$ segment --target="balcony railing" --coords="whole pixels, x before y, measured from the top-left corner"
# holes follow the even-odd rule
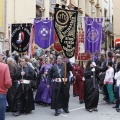
[[[109,23],[106,29],[108,31],[112,33],[113,33],[113,24]]]

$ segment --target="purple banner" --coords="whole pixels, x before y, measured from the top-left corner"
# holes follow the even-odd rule
[[[99,51],[97,52],[100,53],[101,43],[102,28],[102,23],[103,19],[101,18],[93,18],[95,19],[91,18],[87,18],[83,19],[85,20],[85,51],[87,52],[91,52],[93,55],[95,51]]]
[[[45,20],[34,20],[34,24],[35,36],[35,44],[36,44],[43,49],[47,49],[48,48],[53,44],[54,40],[54,28],[53,21],[47,19]]]

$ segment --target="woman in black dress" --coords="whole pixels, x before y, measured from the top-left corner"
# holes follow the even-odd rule
[[[95,62],[90,61],[92,60],[88,61],[88,62],[85,69],[84,74],[85,81],[84,82],[84,99],[86,111],[87,110],[90,112],[94,111],[98,111],[97,109],[99,97],[99,94],[98,83],[97,79],[96,79],[99,73],[99,71],[97,67],[96,66]]]

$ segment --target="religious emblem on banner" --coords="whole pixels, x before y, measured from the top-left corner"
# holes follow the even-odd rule
[[[95,19],[88,17],[90,18],[84,18],[85,22],[85,51],[87,52],[91,52],[93,55],[97,49],[98,53],[100,53],[101,49],[101,43],[102,29],[102,23],[103,19],[101,18],[93,18]]]
[[[62,52],[62,48],[59,42],[58,38],[56,34],[56,32],[54,32],[54,50],[58,52]]]
[[[91,59],[91,54],[89,52],[85,53],[85,49],[84,40],[84,32],[82,31],[83,32],[78,32],[77,35],[76,48],[75,55],[75,59],[78,60],[83,61]]]
[[[62,8],[64,9],[56,7],[55,6],[54,20],[54,24],[55,30],[59,40],[59,42],[62,48],[64,53],[67,58],[72,58],[74,55],[76,43],[76,39],[77,23],[77,17],[78,11],[76,10],[69,10]]]
[[[88,29],[87,34],[88,36],[87,37],[89,41],[89,42],[93,42],[93,43],[97,41],[98,40],[97,35],[98,37],[98,33],[97,29],[96,29],[93,27],[92,27]]]
[[[34,20],[34,24],[35,36],[35,44],[36,44],[43,49],[47,49],[48,48],[53,44],[54,40],[54,29],[53,20],[49,20],[47,19],[45,20],[41,20],[37,21],[39,20]]]
[[[29,41],[31,32],[31,28],[32,24],[28,23],[30,24],[12,24],[11,29],[11,46],[12,52],[15,51],[20,52],[24,52],[28,51],[29,45]]]

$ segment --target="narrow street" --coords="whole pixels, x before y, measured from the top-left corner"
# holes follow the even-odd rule
[[[15,116],[11,113],[6,113],[6,120],[41,120],[39,119],[44,120],[62,120],[60,119],[65,120],[120,120],[120,113],[116,112],[117,111],[113,108],[111,108],[115,105],[107,105],[103,100],[103,95],[100,94],[100,96],[98,108],[98,112],[94,112],[90,113],[85,110],[84,108],[84,104],[79,104],[78,97],[73,97],[72,94],[72,88],[73,88],[71,84],[70,95],[70,101],[69,106],[70,106],[69,108],[70,112],[69,114],[65,113],[62,110],[62,113],[58,116],[54,116],[54,110],[51,110],[50,107],[46,107],[39,105],[36,104],[35,107],[35,111],[32,111],[32,113],[27,115],[22,115],[18,117],[13,117]]]

